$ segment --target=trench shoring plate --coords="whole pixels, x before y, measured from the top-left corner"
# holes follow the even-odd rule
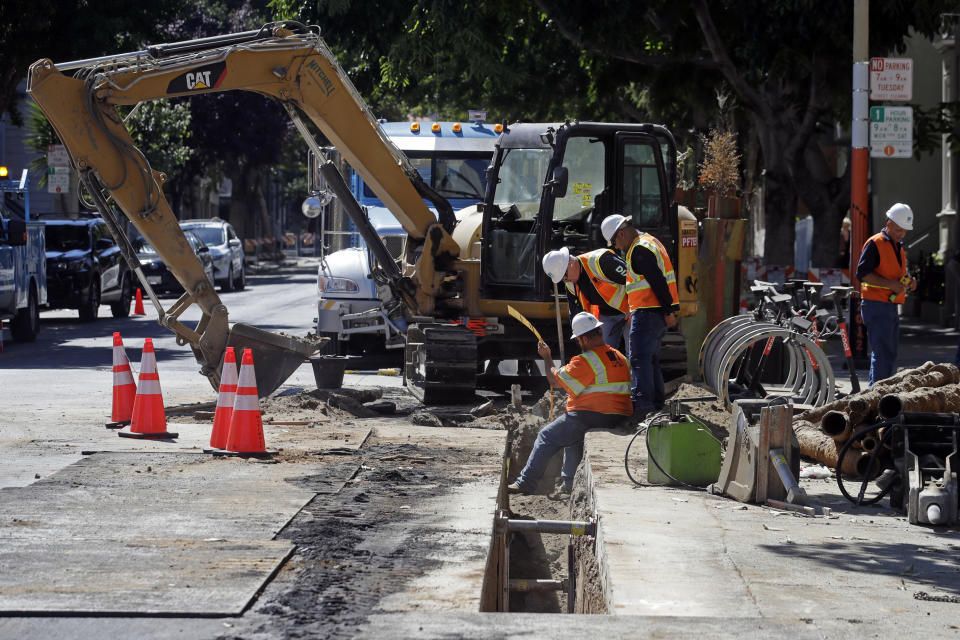
[[[295,547],[286,541],[212,541],[159,539],[42,541],[27,539],[4,540],[0,553],[0,615],[107,615],[201,617],[232,616],[240,614]]]

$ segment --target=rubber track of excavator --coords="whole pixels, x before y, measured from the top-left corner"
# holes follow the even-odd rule
[[[477,366],[477,351],[476,336],[464,326],[450,324],[412,325],[408,328],[404,367],[404,380],[409,390],[426,405],[466,403],[472,402],[475,398]]]

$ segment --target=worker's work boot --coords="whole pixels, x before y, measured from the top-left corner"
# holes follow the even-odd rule
[[[525,493],[520,486],[518,482],[513,482],[507,486],[507,494],[521,494]]]

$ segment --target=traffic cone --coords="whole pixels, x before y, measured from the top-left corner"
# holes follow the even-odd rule
[[[118,432],[118,436],[134,438],[167,439],[178,438],[178,433],[167,431],[162,395],[157,369],[154,348],[151,338],[146,337],[141,359],[137,393],[134,401],[130,428],[130,432],[122,431]]]
[[[142,292],[140,288],[137,288],[136,293],[135,300],[135,304],[134,315],[146,315],[143,303]]]
[[[113,399],[111,417],[111,421],[104,426],[108,428],[120,428],[130,423],[137,391],[137,387],[133,377],[129,361],[126,354],[121,337],[119,332],[113,332]]]
[[[244,348],[231,421],[225,455],[266,457],[277,452],[266,450],[256,382],[252,351]]]
[[[210,442],[211,449],[226,449],[237,388],[238,376],[234,348],[227,346],[222,368],[220,385]]]

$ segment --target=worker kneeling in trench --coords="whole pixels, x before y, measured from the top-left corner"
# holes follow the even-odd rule
[[[604,343],[601,322],[590,313],[580,312],[572,320],[573,337],[578,341],[582,354],[573,357],[567,365],[558,370],[554,367],[550,347],[542,341],[538,346],[539,355],[544,359],[544,367],[551,387],[562,387],[568,395],[565,413],[541,430],[519,478],[507,487],[508,493],[533,493],[550,459],[557,450],[564,448],[561,476],[564,491],[571,492],[575,473],[583,454],[584,435],[588,430],[616,427],[633,412],[630,394],[630,367],[625,357],[617,350]]]

